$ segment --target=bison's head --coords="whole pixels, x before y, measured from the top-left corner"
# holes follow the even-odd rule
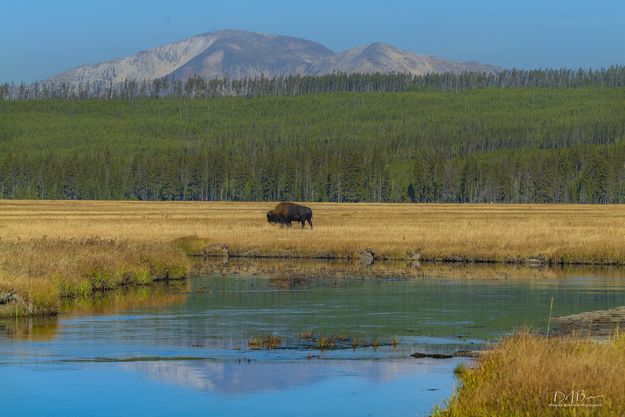
[[[273,224],[277,223],[277,219],[275,214],[271,211],[268,211],[267,214],[267,221],[272,224]]]

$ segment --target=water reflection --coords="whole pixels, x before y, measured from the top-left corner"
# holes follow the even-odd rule
[[[29,318],[22,317],[0,318],[0,337],[29,341],[49,341],[57,337],[63,317],[89,315],[111,315],[134,311],[148,311],[184,303],[191,288],[191,281],[175,281],[170,283],[161,283],[148,287],[137,286],[124,288],[112,291],[98,293],[90,297],[64,300],[61,317]]]
[[[191,281],[173,281],[166,283],[158,283],[149,287],[143,286],[137,286],[122,288],[117,290],[97,293],[90,297],[83,297],[75,299],[66,299],[61,309],[65,315],[104,315],[117,314],[130,311],[155,310],[178,304],[184,303],[190,290]]]
[[[250,258],[195,258],[195,267],[201,275],[258,276],[279,280],[291,277],[296,279],[317,278],[347,278],[395,277],[414,278],[419,277],[482,280],[519,280],[524,281],[534,279],[550,280],[577,277],[592,277],[621,278],[625,277],[625,268],[621,266],[561,265],[542,265],[487,263],[421,263],[413,261],[377,261],[372,264],[364,264],[357,260],[302,259]]]
[[[552,297],[555,301],[553,316],[610,308],[625,304],[625,272],[621,269],[576,267],[558,268],[494,265],[420,265],[386,262],[363,265],[358,262],[283,261],[234,259],[226,262],[210,260],[197,265],[203,273],[186,282],[117,291],[65,304],[63,315],[49,320],[0,320],[0,392],[8,393],[2,409],[10,415],[73,415],[96,401],[93,415],[154,415],[166,410],[184,410],[184,415],[245,415],[390,415],[428,414],[432,406],[448,397],[454,385],[453,367],[459,360],[415,360],[409,354],[416,351],[448,353],[462,349],[473,349],[522,325],[545,329]],[[389,341],[398,338],[397,349],[389,346],[320,351],[313,345],[302,345],[300,333]],[[279,350],[249,350],[248,337],[279,336]],[[43,407],[48,402],[64,405],[57,410]],[[301,409],[306,400],[317,407]]]
[[[17,340],[34,341],[46,341],[53,340],[57,335],[59,324],[57,318],[38,319],[17,317],[11,318],[0,319],[0,336]]]
[[[275,390],[289,389],[312,384],[337,376],[346,375],[379,382],[395,379],[416,372],[426,374],[441,364],[433,360],[419,361],[415,360],[410,362],[381,360],[377,361],[361,360],[334,361],[312,359],[305,361],[261,362],[233,361],[222,362],[208,361],[144,361],[119,364],[122,369],[142,372],[159,382],[168,383],[190,388],[224,394],[244,394]],[[433,383],[432,389],[439,388]]]
[[[381,361],[373,365],[372,377],[367,376],[367,362],[361,367],[346,362],[318,363],[253,364],[227,365],[174,362],[165,365],[161,362],[138,363],[115,366],[92,363],[69,367],[34,365],[3,365],[0,383],[3,394],[3,412],[14,417],[41,415],[50,417],[88,414],[93,417],[141,416],[223,416],[234,415],[242,417],[277,416],[318,416],[339,415],[344,417],[359,416],[428,416],[433,406],[442,403],[451,393],[453,382],[452,370],[458,361],[451,360],[425,364],[412,361],[402,365]],[[289,364],[300,369],[295,373],[290,373]],[[398,372],[387,371],[382,368],[394,369]],[[234,370],[235,365],[243,371]]]
[[[623,270],[619,268],[568,267],[564,268],[531,268],[526,266],[425,264],[418,268],[408,267],[402,262],[379,262],[365,267],[356,262],[234,259],[227,262],[212,260],[200,262],[198,269],[221,271],[183,282],[146,287],[137,287],[100,294],[95,297],[67,302],[59,319],[0,320],[0,336],[20,339],[51,340],[57,335],[66,339],[157,347],[170,346],[187,349],[199,345],[209,349],[228,350],[246,348],[248,338],[274,334],[282,338],[284,347],[298,348],[297,334],[310,331],[317,335],[354,337],[387,341],[395,337],[401,339],[401,349],[422,348],[424,337],[441,341],[432,345],[447,345],[454,350],[459,343],[491,340],[520,326],[545,327],[551,299],[555,301],[554,316],[609,308],[625,304]],[[80,348],[87,354],[90,348]]]

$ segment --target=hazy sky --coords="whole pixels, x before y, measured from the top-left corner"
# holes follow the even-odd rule
[[[599,67],[625,63],[625,0],[578,1],[574,0],[497,0],[441,0],[437,1],[401,0],[222,0],[123,0],[6,0],[2,6],[0,30],[0,81],[30,81],[47,77],[79,65],[98,62],[133,54],[141,50],[182,39],[197,34],[222,29],[241,29],[306,38],[338,51],[374,41],[388,42],[400,48],[456,60],[471,60],[510,67],[530,68],[543,67]]]

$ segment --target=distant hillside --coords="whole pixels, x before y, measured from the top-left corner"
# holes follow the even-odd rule
[[[330,93],[303,96],[229,97],[195,100],[171,98],[156,99],[58,100],[17,100],[0,103],[0,198],[35,199],[246,200],[443,202],[568,203],[625,203],[625,88],[589,88],[555,89],[488,89],[459,92],[423,91],[418,93],[370,94]]]
[[[455,73],[468,72],[477,72],[494,73],[501,69],[499,68],[474,62],[455,62],[431,56],[422,55],[408,51],[398,49],[390,45],[382,43],[371,43],[371,44],[341,52],[325,59],[317,65],[317,74],[326,74],[334,72],[353,73],[408,73],[418,75],[422,75],[430,73],[440,73],[451,72]]]
[[[352,73],[408,73],[416,75],[447,72],[459,73],[465,71],[493,73],[500,71],[499,67],[472,62],[456,62],[398,49],[388,44],[374,43],[342,52],[335,53],[319,43],[287,36],[271,35],[245,31],[225,30],[200,35],[140,52],[135,55],[95,64],[78,67],[52,77],[49,81],[57,82],[82,83],[122,82],[126,80],[151,80],[171,75],[184,80],[195,75],[207,78],[227,76],[238,79],[258,77],[262,74],[267,77],[290,75],[321,75],[335,72]]]

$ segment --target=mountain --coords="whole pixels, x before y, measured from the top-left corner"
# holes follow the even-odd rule
[[[75,83],[111,82],[118,83],[127,80],[150,80],[170,75],[183,80],[196,75],[210,78],[228,76],[234,78],[256,77],[262,75],[268,77],[293,74],[318,75],[336,72],[359,73],[411,73],[419,76],[427,73],[472,71],[483,72],[498,72],[499,67],[472,62],[456,62],[403,50],[384,43],[374,43],[337,53],[316,42],[286,36],[270,35],[246,31],[224,30],[200,35],[140,52],[135,55],[95,64],[78,67],[52,77],[49,81]]]
[[[347,73],[374,73],[378,72],[385,73],[411,73],[417,75],[423,75],[429,73],[454,72],[459,73],[464,71],[487,72],[497,72],[499,68],[474,62],[456,62],[399,49],[387,44],[377,42],[335,54],[321,62],[317,69],[317,74],[325,74],[337,71]]]
[[[173,72],[176,77],[184,79],[197,75],[208,77],[228,75],[234,78],[243,78],[263,75],[267,76],[293,74],[313,74],[316,63],[334,56],[333,52],[321,44],[296,38],[284,36],[275,36],[243,31],[223,31],[205,35],[214,37],[214,42],[192,59]]]

